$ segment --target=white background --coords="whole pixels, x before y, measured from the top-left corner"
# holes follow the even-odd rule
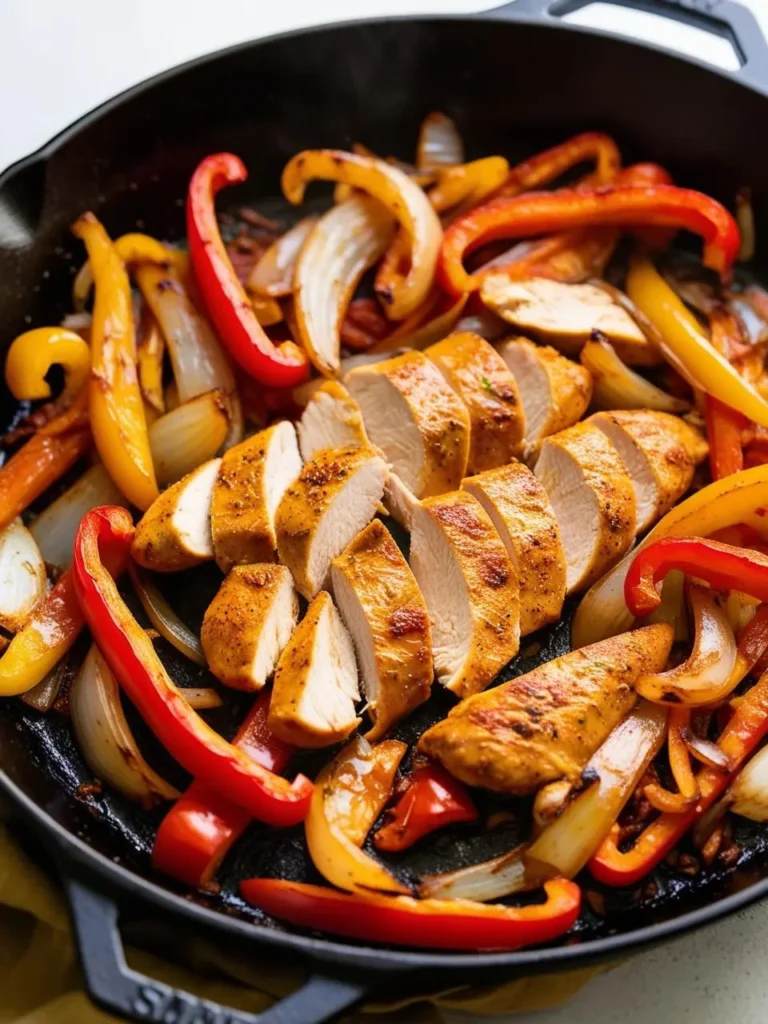
[[[453,13],[477,11],[486,6],[479,0],[323,0],[322,5],[306,0],[133,0],[0,0],[0,169],[35,148],[87,110],[143,78],[202,53],[251,38],[317,22],[372,15],[430,12]],[[768,904],[656,950],[645,953],[591,983],[568,1007],[527,1017],[536,1024],[647,1024],[714,1024],[729,1020],[749,1024],[768,1021],[768,966],[764,966],[768,941]],[[713,62],[733,67],[734,57],[727,42],[638,13],[597,6],[576,16],[580,21],[654,39]],[[768,0],[743,0],[755,11],[768,35]],[[768,126],[759,124],[754,131],[764,133]],[[707,116],[693,109],[690,116]]]

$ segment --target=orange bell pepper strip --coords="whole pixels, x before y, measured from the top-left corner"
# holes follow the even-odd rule
[[[595,162],[595,170],[591,180],[596,184],[606,184],[614,179],[621,165],[620,151],[611,136],[598,132],[587,132],[575,136],[556,146],[544,151],[517,165],[510,170],[505,184],[498,194],[502,196],[515,196],[522,192],[538,189],[558,178],[579,164],[589,161]]]
[[[94,275],[96,290],[91,336],[92,360],[89,412],[94,441],[104,465],[118,488],[130,502],[145,511],[159,494],[152,461],[142,396],[137,374],[136,347],[130,284],[124,265],[102,225],[92,213],[85,213],[73,226],[73,233],[85,243]]]
[[[65,385],[58,402],[59,406],[67,406],[82,390],[88,378],[90,369],[90,348],[78,333],[59,327],[43,327],[24,332],[13,341],[8,352],[5,369],[6,383],[16,400],[37,400],[51,398],[51,388],[45,377],[53,365],[62,365],[65,375]]]
[[[743,434],[751,422],[740,411],[707,394],[705,400],[706,433],[709,446],[709,462],[712,478],[716,480],[744,469]],[[714,310],[710,318],[710,335],[712,346],[726,359],[730,362],[744,354],[741,325],[737,315],[724,308]]]

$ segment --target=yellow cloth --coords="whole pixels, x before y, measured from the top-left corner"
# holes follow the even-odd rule
[[[24,854],[6,826],[0,823],[0,1024],[105,1024],[116,1019],[92,1006],[84,994],[64,900],[59,888]],[[275,998],[289,993],[301,980],[284,962],[272,961],[267,950],[264,955],[242,957],[198,937],[188,937],[180,930],[170,933],[151,928],[132,927],[128,936],[127,959],[133,968],[173,986],[235,1008],[257,1013],[268,1007]],[[410,1003],[371,1005],[347,1018],[348,1024],[360,1021],[362,1013],[378,1013],[375,1024],[442,1024],[441,1007],[482,1015],[506,1015],[552,1007],[568,1000],[600,969],[586,968],[553,975],[504,982],[498,986],[466,986]],[[174,963],[158,957],[157,950],[174,950]]]

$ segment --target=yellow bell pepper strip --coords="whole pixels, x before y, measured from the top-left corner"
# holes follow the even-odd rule
[[[126,267],[147,263],[169,266],[173,264],[182,268],[186,261],[186,253],[172,249],[152,237],[142,233],[128,233],[113,241],[113,247]],[[84,309],[93,286],[93,273],[90,260],[86,260],[80,268],[73,283],[73,306],[78,311]]]
[[[509,165],[505,158],[498,156],[491,156],[457,166],[449,167],[440,171],[438,175],[438,181],[428,194],[429,201],[437,212],[442,213],[461,204],[468,206],[478,205],[492,194],[508,179]]]
[[[51,389],[45,377],[53,365],[63,366],[65,376],[65,386],[57,401],[59,406],[66,407],[80,393],[88,378],[90,367],[90,348],[78,333],[59,327],[43,327],[24,332],[12,342],[6,359],[5,378],[10,391],[17,400],[39,400],[51,397]]]
[[[141,391],[145,401],[157,414],[165,413],[165,401],[163,387],[163,365],[165,350],[165,340],[157,322],[151,314],[146,314],[142,319],[141,329],[137,344],[137,366]]]
[[[73,226],[73,233],[85,243],[93,271],[96,289],[91,336],[92,360],[89,412],[94,441],[104,465],[122,494],[139,509],[146,510],[159,493],[150,450],[143,401],[136,368],[136,347],[130,284],[124,265],[102,225],[92,213],[85,213]]]

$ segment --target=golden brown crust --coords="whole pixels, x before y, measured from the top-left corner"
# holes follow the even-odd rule
[[[369,444],[359,406],[344,386],[337,380],[326,380],[311,396],[297,426],[301,452],[305,461],[313,457],[315,453],[325,447],[337,447],[355,444],[364,445]],[[324,417],[328,422],[322,436],[331,443],[318,443],[318,431],[319,423]]]
[[[673,631],[668,624],[657,624],[611,638],[562,656],[496,688],[459,704],[446,719],[431,728],[420,738],[419,749],[438,760],[458,778],[473,786],[480,786],[512,795],[529,795],[543,785],[564,778],[575,781],[592,755],[633,705],[637,697],[633,688],[640,675],[664,669],[672,643]]]
[[[525,431],[523,409],[515,380],[500,355],[485,339],[471,332],[453,334],[425,350],[425,354],[435,363],[468,410],[471,424],[471,435],[467,472],[476,473],[507,464],[520,453]]]

